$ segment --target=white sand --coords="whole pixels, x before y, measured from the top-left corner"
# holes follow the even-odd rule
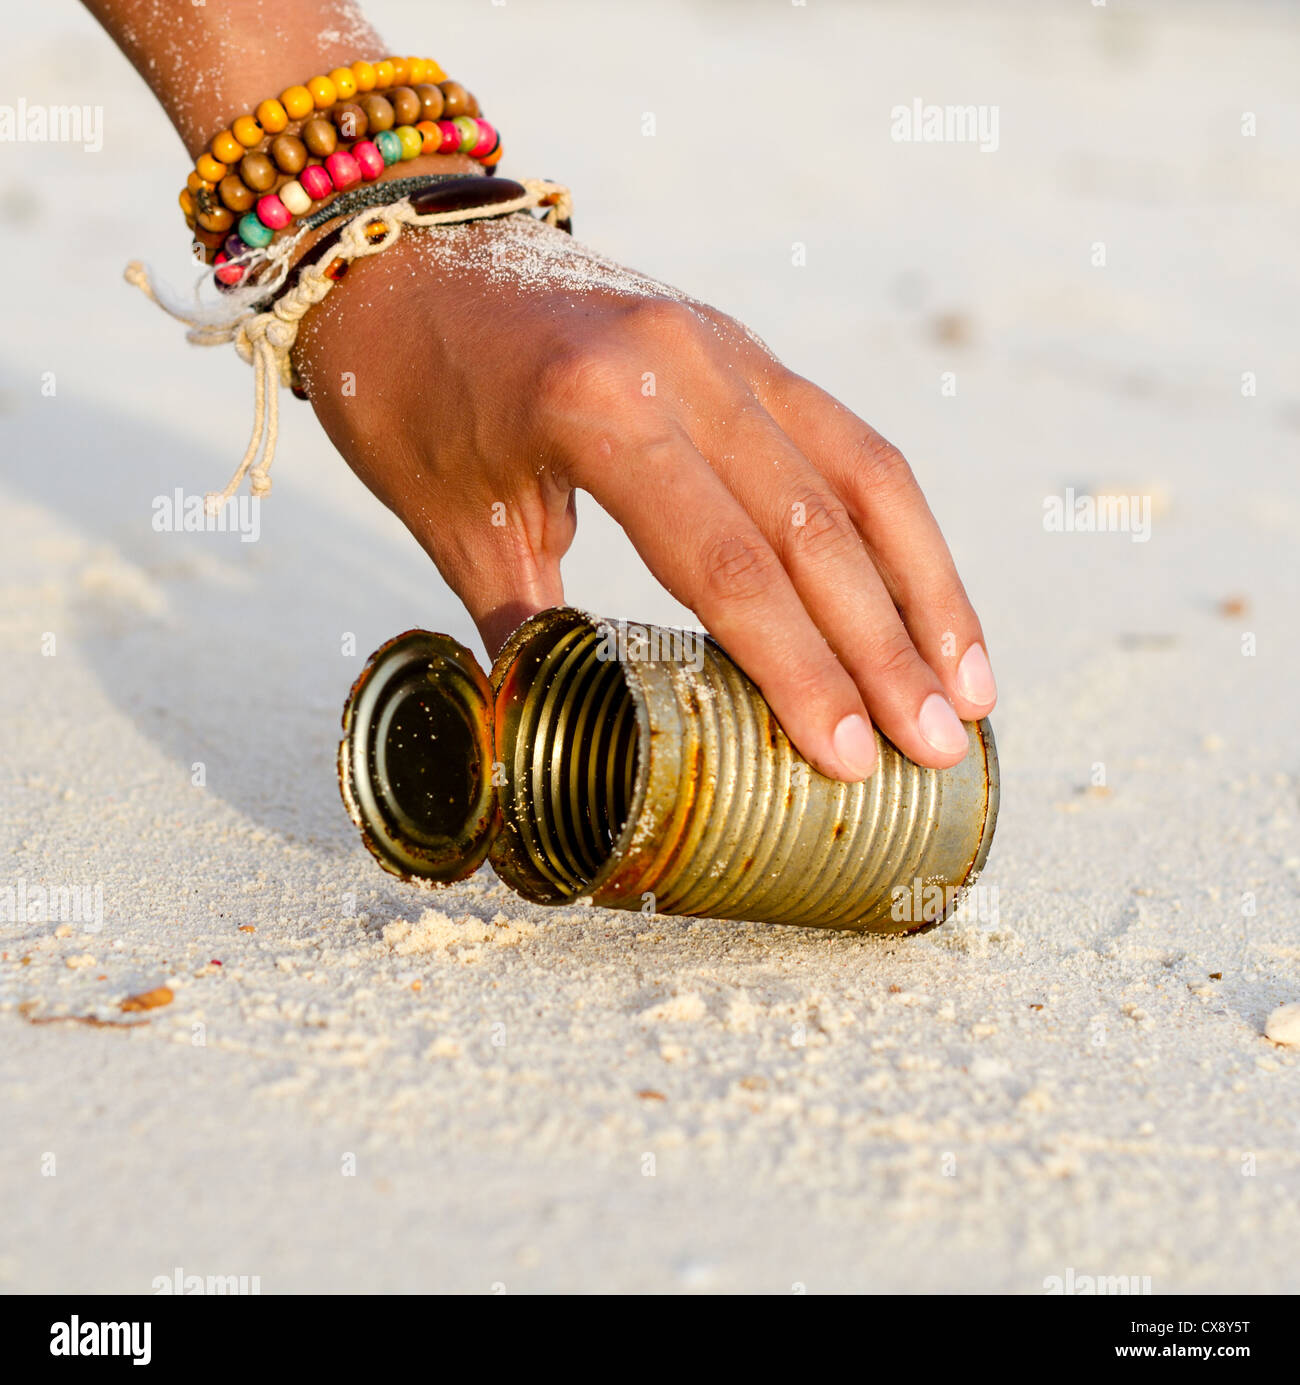
[[[911,456],[982,614],[1000,681],[1004,809],[985,884],[998,890],[998,921],[957,924],[910,941],[522,905],[487,873],[431,902],[380,873],[342,813],[332,767],[340,701],[366,652],[409,624],[473,633],[415,546],[333,456],[306,408],[291,402],[260,541],[153,532],[152,498],[221,484],[243,446],[251,375],[230,353],[200,353],[119,279],[134,254],[180,278],[182,153],[121,61],[72,6],[25,7],[0,56],[0,100],[104,105],[105,150],[0,145],[6,331],[0,343],[5,542],[0,547],[3,883],[103,886],[104,929],[0,924],[0,1288],[147,1290],[157,1274],[258,1274],[265,1292],[297,1289],[1042,1290],[1046,1275],[1150,1275],[1155,1289],[1299,1290],[1300,1077],[1296,1050],[1263,1037],[1267,1016],[1300,997],[1300,739],[1296,735],[1300,279],[1296,275],[1299,17],[1284,5],[848,6],[490,5],[446,0],[440,31],[414,1],[373,7],[401,49],[429,47],[474,85],[507,134],[509,171],[562,177],[576,187],[579,230],[606,251],[741,315],[791,364],[835,390]],[[570,598],[614,615],[671,621],[677,615],[606,521],[588,515],[568,570]],[[1152,539],[1043,532],[1042,500],[1068,486],[1154,495]],[[888,110],[914,99],[1000,106],[1000,148],[891,143]],[[600,113],[559,144],[531,104],[557,90]],[[171,1006],[122,1015],[121,1000],[164,984]],[[735,160],[729,173],[705,167],[701,124]],[[46,1020],[60,1015],[129,1021],[131,1030]]]

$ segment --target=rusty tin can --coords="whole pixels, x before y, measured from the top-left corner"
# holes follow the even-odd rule
[[[376,650],[353,687],[344,709],[338,769],[343,799],[367,846],[386,869],[413,883],[447,883],[467,877],[487,858],[500,878],[528,901],[553,905],[586,901],[605,907],[876,932],[907,932],[943,921],[985,865],[997,816],[999,784],[996,750],[988,720],[967,724],[971,747],[962,763],[944,772],[917,767],[877,732],[879,767],[865,783],[845,784],[820,775],[794,750],[757,688],[716,643],[701,633],[612,622],[569,608],[553,608],[528,619],[507,641],[487,679],[470,652],[447,635],[411,630]],[[923,899],[936,902],[919,914],[913,904]]]

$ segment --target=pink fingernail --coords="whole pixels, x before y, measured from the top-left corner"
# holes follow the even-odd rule
[[[969,647],[957,668],[957,686],[961,695],[970,702],[979,706],[991,705],[997,698],[997,686],[986,654],[981,644],[977,643]]]
[[[874,735],[866,719],[861,714],[850,714],[839,721],[833,733],[832,748],[845,771],[858,781],[867,779],[875,770],[877,761],[877,749]]]
[[[918,717],[918,728],[922,736],[930,746],[942,755],[964,754],[969,744],[967,731],[946,699],[940,693],[932,693],[923,702]]]

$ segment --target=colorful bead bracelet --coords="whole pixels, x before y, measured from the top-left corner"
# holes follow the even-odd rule
[[[359,139],[349,147],[338,147],[319,164],[305,165],[296,177],[259,197],[253,207],[245,212],[212,259],[217,279],[228,286],[239,282],[244,277],[244,266],[228,263],[271,244],[277,233],[313,211],[313,207],[365,182],[373,182],[391,165],[428,153],[463,152],[479,158],[481,152],[500,148],[500,136],[491,124],[479,117],[460,117],[446,121],[421,121],[418,125],[377,132],[374,139]]]
[[[302,122],[341,103],[350,103],[359,92],[364,102],[370,93],[394,88],[446,82],[446,73],[433,59],[389,58],[375,65],[361,60],[348,67],[337,67],[327,76],[312,77],[306,84],[289,87],[277,97],[268,98],[259,104],[254,114],[240,116],[211,140],[209,148],[196,162],[195,175],[201,180],[217,185],[249,150],[286,131],[291,122]],[[466,107],[449,114],[468,114],[474,99],[456,82],[450,85]],[[440,107],[433,116],[443,113]],[[445,102],[446,93],[439,93]]]
[[[329,162],[337,153],[356,155],[356,149],[339,148],[341,138],[375,145],[387,164],[422,154],[464,152],[492,169],[503,155],[499,134],[481,118],[476,98],[458,82],[448,79],[433,60],[392,58],[376,64],[360,61],[261,102],[254,115],[243,115],[212,139],[209,150],[200,156],[179,198],[186,221],[209,259],[223,245],[237,218],[253,211],[257,223],[273,234],[295,217],[294,204],[304,208],[338,190]],[[344,159],[334,165],[350,187],[367,175]],[[266,202],[267,219],[254,211],[268,195],[282,203]],[[308,173],[309,168],[327,169],[328,187],[320,174]],[[251,221],[247,227],[255,238],[262,234]],[[362,151],[374,166],[373,153]]]
[[[294,176],[313,158],[322,159],[334,152],[340,138],[350,141],[393,128],[481,114],[474,97],[458,84],[447,80],[439,86],[427,85],[362,96],[362,103],[345,102],[332,107],[328,115],[321,113],[282,127],[232,158],[232,164],[223,164],[207,153],[201,156],[179,198],[187,219],[223,206],[234,213],[246,211],[254,194],[268,190],[278,173]],[[225,229],[219,225],[206,228],[215,231]]]
[[[472,183],[477,187],[484,185],[481,176],[458,173],[439,173],[404,177],[360,187],[343,192],[314,209],[299,221],[298,230],[304,233],[344,221],[360,210],[416,196],[444,183]],[[217,288],[228,291],[240,281],[230,271],[248,269],[253,271],[252,285],[263,289],[263,296],[249,305],[250,312],[266,311],[286,287],[296,280],[299,265],[308,261],[312,253],[310,249],[300,257],[294,257],[291,244],[281,255],[261,257],[246,248],[244,252],[254,262],[250,265],[226,262],[214,272]],[[265,283],[259,281],[263,271],[267,271]]]

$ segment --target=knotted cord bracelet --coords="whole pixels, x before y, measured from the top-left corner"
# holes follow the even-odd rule
[[[472,211],[476,220],[514,214],[521,209],[518,204],[527,191],[525,185],[502,178],[489,183],[475,175],[429,175],[424,178],[397,181],[378,188],[357,190],[354,204],[337,213],[333,204],[317,216],[318,225],[323,225],[336,217],[377,204],[379,191],[401,190],[398,198],[388,198],[385,205],[392,206],[402,199],[408,200],[417,216],[426,217],[439,212],[449,213]],[[292,290],[307,267],[326,259],[339,242],[347,228],[342,224],[321,237],[289,270],[281,287],[252,305],[255,312],[270,311],[279,299]],[[336,283],[347,271],[347,261],[327,260],[323,273]],[[568,234],[573,229],[567,208],[550,223]],[[382,211],[366,227],[367,237],[382,220]],[[413,224],[428,225],[436,223],[424,221]],[[299,388],[296,384],[291,387],[299,394]]]
[[[277,252],[275,259],[287,262],[297,241],[304,235],[333,221],[369,207],[397,201],[444,181],[467,178],[465,174],[424,174],[355,188],[327,201],[299,221],[294,237]],[[261,248],[240,243],[236,249],[228,241],[229,259],[218,256],[218,268],[213,272],[219,288],[226,289],[242,281],[248,269],[257,269],[271,260],[257,253]],[[273,284],[268,290],[268,300],[275,293]],[[477,187],[482,181],[476,177],[472,179]]]
[[[163,301],[146,268],[136,260],[128,265],[124,276],[173,317],[188,324],[187,340],[204,346],[232,342],[241,358],[254,367],[255,418],[248,447],[225,490],[205,496],[205,512],[214,516],[237,491],[245,475],[249,475],[252,496],[261,497],[271,492],[270,472],[278,436],[278,385],[301,388],[290,358],[302,318],[311,307],[325,299],[353,261],[382,252],[396,243],[405,227],[430,228],[546,208],[545,222],[558,228],[571,229],[572,198],[568,187],[544,180],[513,181],[469,176],[442,179],[436,186],[360,214],[322,238],[288,274],[270,306],[261,311],[265,299],[233,308],[224,314],[199,309],[189,312]]]

